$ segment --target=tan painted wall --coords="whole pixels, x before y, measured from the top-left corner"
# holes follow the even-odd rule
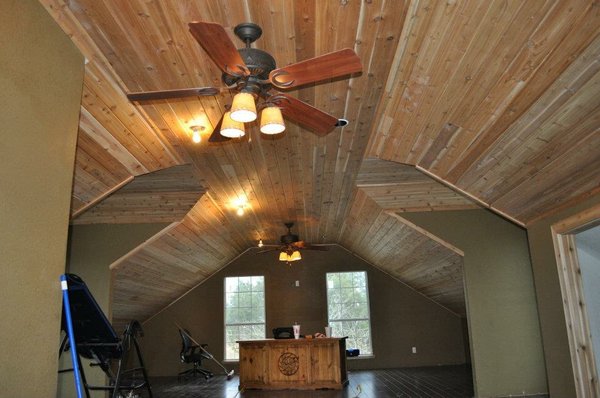
[[[79,275],[85,282],[95,299],[110,319],[111,279],[110,264],[157,233],[169,224],[118,224],[79,225],[70,227],[69,236],[68,261],[67,266],[69,272]],[[64,373],[59,375],[57,397],[62,398],[75,397],[76,395],[72,373]],[[90,384],[101,385],[105,383],[105,375],[99,367],[90,368],[85,365],[86,378]],[[66,352],[61,358],[60,365],[62,369],[71,367],[71,358]],[[92,396],[102,396],[102,393],[96,392]]]
[[[301,324],[303,334],[322,332],[327,320],[325,273],[332,272],[366,270],[368,274],[372,327],[372,335],[375,358],[351,360],[349,364],[350,369],[367,368],[381,368],[465,363],[461,318],[455,315],[369,265],[340,247],[334,246],[327,252],[304,251],[302,260],[290,267],[276,259],[276,253],[255,254],[248,252],[144,325],[145,336],[142,342],[145,360],[151,375],[173,375],[188,367],[180,363],[179,356],[181,345],[175,322],[188,329],[201,342],[208,343],[210,352],[218,359],[222,361],[224,348],[223,289],[225,276],[264,275],[266,287],[266,309],[268,337],[272,337],[271,331],[274,327],[291,325],[296,321]],[[219,368],[207,361],[206,366],[216,372]],[[411,346],[417,346],[417,354],[411,354]],[[293,287],[296,280],[300,281],[300,287]]]
[[[528,227],[528,236],[537,296],[538,307],[545,353],[549,392],[552,397],[561,397],[568,398],[576,396],[571,362],[561,293],[550,227],[555,223],[600,203],[600,194],[576,206],[573,206],[547,218],[539,221]]]
[[[0,297],[1,338],[0,343],[0,394],[4,397],[55,397],[57,377],[57,344],[59,337],[61,305],[60,274],[64,271],[67,241],[68,219],[78,119],[83,77],[83,57],[37,1],[29,0],[2,0],[0,4],[0,114],[2,138],[0,144],[0,247],[2,270]]]
[[[465,252],[464,263],[466,290],[471,343],[471,353],[476,393],[477,397],[490,397],[542,393],[547,391],[543,351],[530,261],[525,230],[486,210],[473,210],[426,213],[401,214],[406,218],[453,244]]]

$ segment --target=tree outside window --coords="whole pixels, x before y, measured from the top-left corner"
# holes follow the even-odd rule
[[[225,278],[225,296],[224,300],[225,322],[225,360],[239,360],[239,347],[236,341],[241,340],[262,339],[266,337],[265,326],[265,309],[264,276],[248,276],[246,277],[229,277]]]
[[[373,355],[371,338],[370,317],[367,276],[365,271],[354,272],[327,273],[326,277],[327,285],[328,315],[329,324],[332,328],[332,332],[334,336],[348,336],[347,343],[347,347],[352,348],[359,348],[362,355]]]

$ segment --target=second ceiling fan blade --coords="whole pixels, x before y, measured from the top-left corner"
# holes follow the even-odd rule
[[[270,72],[269,78],[274,86],[284,89],[289,88],[294,88],[300,86],[361,72],[362,68],[360,59],[356,53],[351,49],[348,48],[303,61],[281,68],[276,69]]]
[[[197,96],[213,96],[219,94],[221,90],[213,87],[203,87],[199,88],[179,89],[170,90],[152,91],[128,93],[127,98],[131,101],[146,101],[179,98]]]
[[[285,97],[276,103],[281,109],[283,115],[287,118],[299,124],[320,136],[324,136],[331,132],[338,125],[338,119],[333,116],[322,111],[306,103],[291,96],[281,93],[277,93],[276,96]]]
[[[224,72],[231,75],[248,75],[249,73],[244,62],[234,44],[229,38],[223,26],[217,23],[203,22],[190,22],[189,27],[190,31],[193,36],[208,54],[216,65]]]

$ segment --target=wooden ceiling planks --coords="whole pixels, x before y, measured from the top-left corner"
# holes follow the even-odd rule
[[[359,188],[354,203],[344,226],[341,242],[345,247],[351,247],[353,252],[378,268],[416,290],[429,297],[461,316],[466,316],[463,281],[462,260],[463,252],[444,242],[397,215],[383,210]]]
[[[458,193],[432,179],[410,166],[374,158],[367,158],[363,162],[356,181],[356,186],[377,203],[378,206],[385,210],[392,210],[396,212],[409,212],[476,209],[480,206]]]
[[[208,194],[205,194],[182,221],[171,225],[130,253],[111,265],[114,272],[114,306],[113,311],[116,322],[123,322],[129,319],[146,319],[165,307],[197,284],[217,271],[251,244],[243,235],[234,233],[218,207],[213,204]]]
[[[434,268],[457,271],[438,246],[414,239],[414,232],[393,214],[405,210],[438,210],[473,206],[456,191],[522,225],[600,191],[598,89],[600,10],[595,2],[573,1],[506,2],[501,0],[475,2],[397,1],[230,0],[180,1],[39,0],[87,58],[72,209],[82,214],[137,175],[190,162],[198,173],[198,182],[209,190],[178,225],[117,268],[116,318],[153,313],[194,283],[220,268],[259,239],[275,243],[284,231],[283,221],[295,221],[294,231],[308,242],[342,242],[347,248],[379,261],[375,265],[411,276],[428,295],[455,308],[461,287],[442,278],[439,283],[420,265],[431,251]],[[289,93],[331,114],[349,119],[349,125],[321,138],[288,121],[284,137],[262,138],[256,123],[248,125],[248,138],[217,144],[205,142],[232,98],[228,89],[215,96],[132,104],[126,100],[125,92],[196,87],[222,87],[220,71],[188,31],[187,23],[195,20],[221,23],[235,46],[242,46],[232,30],[239,22],[258,22],[264,35],[251,46],[271,52],[279,67],[344,48],[353,48],[362,59],[362,75],[309,86]],[[206,116],[211,124],[199,146],[189,143],[190,127]],[[237,217],[234,200],[246,198],[246,216]],[[443,188],[415,171],[407,171],[407,163],[453,189]],[[389,247],[403,245],[393,256]],[[395,255],[407,260],[398,266]],[[151,290],[142,293],[144,282]],[[159,286],[163,277],[168,288]]]
[[[511,2],[481,2],[473,5],[453,4],[456,9],[439,24],[434,22],[447,5],[431,9],[424,2],[414,7],[411,31],[404,35],[408,40],[399,46],[399,70],[392,71],[387,86],[390,94],[382,99],[379,123],[371,141],[367,155],[416,165],[449,185],[466,192],[501,213],[524,225],[550,211],[559,203],[593,191],[599,181],[578,170],[589,170],[598,154],[577,155],[569,149],[582,142],[589,146],[598,126],[594,117],[598,91],[594,84],[587,83],[598,64],[595,48],[600,30],[600,12],[592,2]],[[578,189],[571,191],[558,189],[565,173],[542,172],[544,162],[553,171],[559,165],[550,161],[570,151],[570,164]],[[537,196],[526,194],[523,187],[538,183]],[[579,118],[578,130],[572,126],[561,130],[560,125]],[[530,122],[541,117],[540,130],[534,134]],[[418,55],[412,64],[406,52]],[[581,98],[561,107],[572,96]],[[558,142],[571,144],[557,150]],[[540,182],[554,188],[541,190]],[[560,132],[549,141],[552,131]]]
[[[132,181],[113,193],[104,200],[83,213],[78,214],[71,220],[72,224],[123,223],[155,223],[180,221],[198,201],[201,195],[207,191],[201,186],[195,174],[195,169],[190,165],[183,165],[161,170],[136,177]],[[111,186],[110,182],[106,182],[106,186]],[[84,170],[83,166],[80,170]],[[80,174],[76,173],[76,177]]]

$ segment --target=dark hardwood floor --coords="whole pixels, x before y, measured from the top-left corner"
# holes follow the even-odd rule
[[[465,366],[446,366],[444,367],[410,368],[354,371],[349,372],[349,383],[342,391],[328,390],[306,391],[278,391],[256,390],[238,391],[238,377],[234,376],[231,380],[227,380],[225,376],[216,376],[208,381],[201,377],[182,379],[175,377],[155,378],[151,379],[153,393],[156,398],[181,398],[185,397],[212,398],[296,398],[302,397],[335,398],[392,398],[407,397],[414,398],[419,397],[460,398],[473,396],[471,369]]]

